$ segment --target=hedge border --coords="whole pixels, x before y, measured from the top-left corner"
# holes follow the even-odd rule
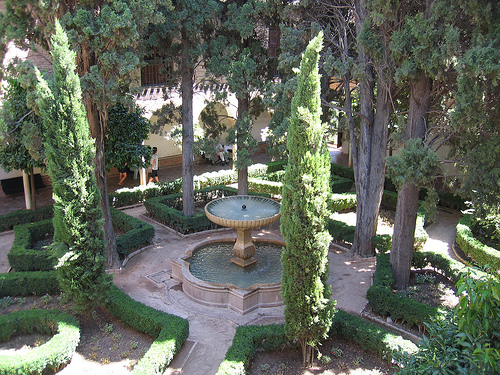
[[[42,345],[21,354],[10,354],[0,355],[0,374],[26,374],[41,373],[46,369],[53,369],[57,370],[72,359],[80,339],[79,322],[70,315],[59,310],[24,310],[15,312],[0,317],[0,341],[4,342],[9,340],[12,334],[31,333],[35,331],[52,334],[55,334],[49,341]]]
[[[457,234],[456,237],[456,241],[462,251],[481,267],[487,266],[498,272],[500,269],[500,251],[484,244],[475,238],[471,229],[472,219],[471,215],[467,214],[458,222],[456,229]]]
[[[416,345],[410,341],[393,334],[382,328],[342,310],[336,310],[329,333],[329,337],[340,337],[357,343],[365,349],[375,353],[382,358],[391,360],[393,351],[402,350],[411,353],[417,350]],[[285,334],[284,324],[262,326],[253,325],[237,327],[231,346],[226,353],[225,357],[218,370],[217,375],[244,375],[258,348],[266,350],[275,350],[285,345],[288,341]]]
[[[189,334],[189,323],[186,319],[160,311],[134,300],[129,296],[113,284],[110,291],[107,307],[111,314],[120,319],[125,323],[138,331],[149,335],[155,339],[150,348],[140,360],[134,368],[133,374],[162,374],[180,349],[187,338]]]
[[[123,231],[124,233],[116,238],[117,251],[121,256],[125,257],[134,251],[143,247],[151,243],[155,235],[155,231],[152,225],[129,215],[112,207],[111,208],[111,214],[113,226]]]
[[[57,277],[57,271],[53,270],[54,271],[40,271],[0,273],[0,298],[8,296],[29,296],[34,295],[41,296],[47,294],[55,294],[60,293],[60,289]]]
[[[41,207],[34,210],[26,210],[22,209],[11,212],[0,216],[0,232],[11,230],[17,225],[29,223],[43,220],[52,218],[53,214],[52,205],[49,206]]]
[[[14,226],[14,241],[12,247],[7,255],[11,268],[17,271],[47,271],[52,270],[57,263],[57,259],[50,250],[36,250],[32,248],[33,242],[39,240],[48,234],[53,234],[54,230],[51,218],[39,221]]]
[[[404,321],[410,326],[415,325],[421,329],[423,328],[423,323],[429,321],[431,317],[444,317],[445,311],[416,301],[396,293],[392,291],[392,286],[394,282],[391,263],[389,254],[379,254],[377,257],[376,268],[373,281],[373,285],[367,290],[367,299],[373,311],[377,314],[383,316],[389,316],[395,321]],[[435,252],[429,251],[413,253],[412,266],[417,269],[425,269],[430,267],[455,283],[468,272],[475,278],[485,274],[477,270],[472,270],[460,262]]]

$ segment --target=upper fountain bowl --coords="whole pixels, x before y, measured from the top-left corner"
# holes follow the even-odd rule
[[[241,195],[236,195],[217,199],[209,203],[205,207],[205,212],[209,220],[222,226],[240,229],[255,228],[271,224],[280,218],[280,203],[271,199],[257,196]]]

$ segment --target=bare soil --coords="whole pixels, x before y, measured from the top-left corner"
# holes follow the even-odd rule
[[[75,316],[80,323],[81,334],[80,341],[76,351],[83,360],[79,361],[77,370],[70,368],[75,365],[71,363],[66,367],[67,373],[108,374],[110,366],[114,368],[112,374],[129,373],[137,362],[150,347],[154,339],[129,327],[113,316],[105,308],[99,308],[88,316]],[[30,309],[58,309],[72,314],[70,303],[61,303],[65,301],[58,296],[46,296],[38,297],[33,296],[24,298],[9,298],[0,300],[0,315],[16,311]],[[52,336],[35,333],[30,335],[13,336],[9,341],[0,344],[0,351],[15,351],[21,353],[37,346],[41,345],[50,340]],[[85,369],[86,365],[90,368]]]
[[[372,375],[393,374],[397,370],[392,367],[391,363],[380,358],[375,354],[367,351],[357,344],[343,339],[333,338],[323,342],[322,346],[319,349],[322,355],[322,359],[317,359],[312,367],[304,368],[302,361],[302,354],[300,348],[295,349],[287,348],[280,350],[268,352],[258,352],[252,361],[248,371],[248,375],[293,375],[334,374],[341,375],[346,374]]]

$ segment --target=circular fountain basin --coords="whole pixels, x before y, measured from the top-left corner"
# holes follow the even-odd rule
[[[190,265],[189,269],[192,275],[197,278],[206,282],[221,284],[230,284],[241,289],[245,289],[253,286],[256,284],[268,284],[281,282],[282,269],[280,260],[281,254],[281,246],[277,246],[269,243],[257,243],[254,257],[259,261],[250,266],[243,268],[231,262],[233,255],[233,247],[231,243],[223,242],[219,243],[215,243],[201,247],[192,252],[192,256],[185,259]]]
[[[271,240],[255,240],[257,249],[256,256],[259,260],[256,264],[243,268],[236,265],[231,262],[233,239],[219,239],[217,240],[209,240],[186,252],[185,256],[179,259],[172,259],[172,277],[181,283],[183,292],[190,299],[198,303],[211,306],[228,308],[241,314],[245,314],[261,307],[273,307],[282,305],[281,288],[281,267],[279,251],[259,251],[269,244],[279,247],[285,246],[284,242]],[[226,247],[218,251],[203,252],[212,245]],[[208,271],[199,276],[197,268],[207,269],[211,267],[217,268],[213,271]],[[264,276],[267,271],[272,275]],[[228,273],[236,272],[226,277]]]
[[[210,221],[226,227],[237,228],[255,228],[271,224],[279,219],[280,215],[280,203],[268,198],[244,195],[237,195],[217,199],[210,202],[205,206],[205,212]]]

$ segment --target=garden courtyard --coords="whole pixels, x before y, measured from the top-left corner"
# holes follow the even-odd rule
[[[185,296],[179,283],[171,277],[172,271],[171,260],[183,256],[187,250],[211,236],[235,238],[235,230],[229,229],[185,235],[180,235],[169,228],[148,218],[145,206],[139,205],[122,210],[129,215],[148,222],[154,226],[155,236],[151,244],[129,259],[121,271],[114,274],[114,283],[123,291],[135,300],[155,309],[185,318],[189,321],[189,335],[182,348],[176,355],[165,374],[215,374],[232,342],[237,326],[284,323],[283,306],[260,308],[243,315],[226,308],[206,306],[195,302]],[[366,293],[371,284],[376,265],[375,258],[362,259],[358,257],[349,257],[341,245],[332,244],[329,251],[330,271],[328,283],[332,288],[332,298],[337,300],[337,308],[361,317],[367,305]],[[108,360],[105,354],[100,355],[91,351],[82,356],[78,351],[70,364],[60,371],[61,374],[91,373],[114,374],[124,374],[131,372],[132,354],[125,359]],[[429,238],[424,248],[439,252],[455,258],[452,248],[455,240],[455,232],[460,216],[457,212],[439,210],[436,222],[427,228]],[[341,369],[348,374],[373,374],[367,355],[363,364],[362,355],[350,356],[351,365],[346,364],[349,349],[345,346]],[[277,363],[280,367],[272,369],[270,359],[259,359],[251,373],[302,373],[300,369],[293,369],[280,358]],[[13,239],[13,232],[2,232],[0,240],[1,245],[0,264],[3,273],[8,265],[7,254]],[[281,238],[278,223],[253,231],[253,238],[272,240]],[[356,217],[353,212],[336,213],[335,219],[353,225]],[[219,170],[223,167],[199,163],[197,173]],[[39,205],[50,203],[50,195],[44,190],[39,195]],[[169,170],[162,174],[165,180],[179,176],[181,171]],[[115,336],[134,337],[124,329],[119,331],[119,326],[115,324]],[[380,223],[380,233],[390,233],[391,227],[386,221]],[[124,341],[115,353],[133,352]],[[338,150],[331,150],[332,159],[343,162]],[[256,162],[266,162],[267,155],[260,153],[255,156]],[[3,196],[0,205],[12,205],[12,198]],[[125,183],[133,186],[137,182],[129,178]],[[343,373],[324,370],[324,374]],[[117,183],[110,177],[110,186]],[[84,345],[93,347],[91,341]],[[19,201],[23,197],[16,197],[14,201]],[[300,364],[300,353],[296,353]],[[353,372],[347,371],[358,368]]]

